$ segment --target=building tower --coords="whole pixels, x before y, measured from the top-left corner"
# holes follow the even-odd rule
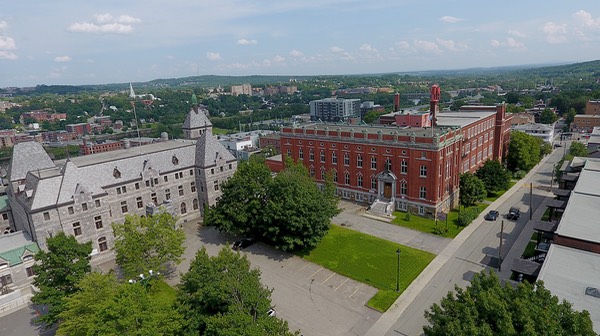
[[[431,88],[430,93],[430,110],[431,126],[436,128],[437,124],[437,115],[439,111],[439,107],[440,93],[441,92],[440,88],[437,84],[433,84]]]
[[[202,134],[208,133],[212,135],[212,124],[206,114],[204,109],[200,109],[197,98],[194,93],[191,98],[191,102],[192,106],[182,126],[183,133],[186,139],[195,139],[199,138]]]

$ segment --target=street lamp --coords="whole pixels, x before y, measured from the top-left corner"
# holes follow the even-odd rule
[[[399,284],[400,266],[400,258],[401,250],[398,248],[396,252],[397,254],[397,271],[396,292],[399,292]]]

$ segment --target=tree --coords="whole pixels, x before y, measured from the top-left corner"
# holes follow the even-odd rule
[[[510,172],[497,160],[488,160],[477,170],[476,175],[483,183],[488,194],[489,193],[496,193],[500,191],[507,190],[510,184],[511,176]]]
[[[48,305],[48,313],[40,316],[40,320],[49,328],[59,320],[59,315],[64,309],[65,298],[77,291],[76,284],[91,270],[90,263],[90,257],[92,250],[91,241],[83,244],[78,243],[74,236],[66,236],[64,232],[59,232],[56,236],[47,238],[46,242],[48,251],[40,251],[35,256],[36,264],[32,267],[36,275],[32,284],[39,289],[32,298],[32,302],[39,305]]]
[[[543,140],[520,131],[513,131],[510,138],[509,151],[506,160],[508,169],[514,172],[518,170],[528,171],[534,167],[541,159],[541,147]]]
[[[186,322],[185,329],[186,334],[193,335],[280,335],[292,335],[288,330],[287,322],[273,316],[268,316],[268,311],[271,307],[271,291],[260,283],[260,270],[251,268],[246,256],[234,252],[227,247],[221,250],[217,256],[209,257],[204,246],[196,255],[190,266],[189,271],[182,276],[182,280],[178,290],[178,306]]]
[[[168,213],[161,213],[143,217],[137,215],[126,217],[125,222],[121,224],[113,223],[113,231],[115,235],[115,248],[117,264],[123,269],[125,277],[133,277],[151,270],[162,272],[166,272],[170,263],[178,264],[181,260],[181,256],[185,250],[183,243],[186,239],[183,231],[176,228],[176,219]]]
[[[476,176],[469,172],[461,174],[460,179],[460,203],[465,206],[470,206],[482,201],[486,195],[486,191],[484,183]]]
[[[470,286],[464,290],[456,285],[455,289],[456,293],[449,292],[447,296],[443,298],[440,304],[435,304],[424,314],[430,325],[423,327],[425,336],[450,335],[462,336],[473,335],[496,335],[500,336],[525,335],[595,335],[589,313],[586,311],[580,312],[573,310],[571,304],[565,301],[561,302],[539,281],[534,284],[524,282],[513,288],[510,284],[502,284],[497,275],[490,271],[490,273],[483,272],[475,274]]]
[[[569,109],[565,117],[565,122],[569,127],[572,122],[573,122],[576,115],[577,114],[575,109],[574,108],[570,108],[572,109]]]
[[[370,124],[374,122],[379,116],[377,112],[375,111],[370,111],[364,116],[363,121],[366,123]]]
[[[240,164],[234,176],[222,185],[223,194],[216,205],[206,210],[204,222],[207,226],[213,226],[220,230],[255,237],[283,250],[296,250],[314,247],[328,231],[331,218],[339,212],[332,182],[327,182],[324,189],[320,191],[304,166],[290,162],[286,162],[286,168],[273,179],[263,161],[251,160]]]
[[[57,331],[57,335],[172,335],[178,334],[183,324],[182,317],[171,304],[164,300],[158,300],[151,295],[152,287],[146,288],[141,283],[119,283],[113,273],[103,274],[94,272],[85,276],[78,285],[78,291],[66,299],[65,310],[59,315],[62,321]]]
[[[551,109],[547,108],[543,110],[541,114],[541,123],[544,124],[552,124],[557,121],[558,117],[557,116]]]
[[[587,148],[583,143],[579,142],[572,142],[569,148],[569,154],[573,156],[586,157],[588,156],[588,152]]]

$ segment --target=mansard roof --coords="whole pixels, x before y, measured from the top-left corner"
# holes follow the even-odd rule
[[[203,109],[199,109],[196,105],[191,109],[187,115],[182,127],[184,129],[195,129],[199,128],[212,127],[212,124]]]
[[[44,169],[55,167],[54,163],[45,151],[41,144],[34,142],[22,142],[24,143],[19,143],[14,146],[12,158],[10,166],[9,175],[10,181],[15,181],[24,179],[29,171]]]
[[[207,167],[216,165],[219,161],[228,162],[236,160],[234,156],[218,141],[216,137],[211,134],[206,133],[201,135],[196,144],[196,165],[199,167]]]

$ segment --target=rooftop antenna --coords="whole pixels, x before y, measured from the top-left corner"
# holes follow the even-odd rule
[[[139,128],[139,124],[137,116],[135,104],[135,100],[136,96],[132,86],[132,84],[130,81],[130,92],[129,97],[130,95],[130,101],[133,109],[136,127],[138,139],[138,145],[140,148],[140,155],[143,155],[142,146],[140,132]]]

